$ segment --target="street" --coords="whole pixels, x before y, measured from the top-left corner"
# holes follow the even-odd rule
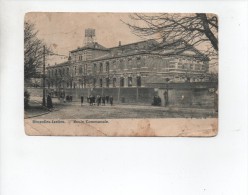
[[[45,112],[41,113],[32,113],[35,109],[28,109],[25,113],[26,116],[29,116],[29,118],[36,117],[47,119],[103,119],[126,118],[210,118],[217,117],[217,113],[213,109],[195,108],[184,108],[166,107],[146,105],[139,105],[115,104],[112,106],[109,104],[97,106],[98,105],[91,106],[86,102],[81,106],[80,102],[74,101],[76,102],[71,102],[63,103],[58,101],[54,101],[54,105],[55,109],[51,111],[46,110]]]

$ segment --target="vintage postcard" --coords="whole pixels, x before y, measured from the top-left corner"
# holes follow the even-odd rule
[[[218,131],[218,16],[212,13],[95,13],[31,12],[25,14],[24,25],[24,101],[25,131],[27,135],[112,136],[216,136]]]

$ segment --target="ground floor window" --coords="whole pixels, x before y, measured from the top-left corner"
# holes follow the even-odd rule
[[[93,80],[93,87],[96,87],[96,81],[97,81],[95,77]]]
[[[99,81],[100,88],[101,87],[103,87],[103,82],[101,78]]]
[[[110,79],[108,78],[106,78],[106,87],[109,87]]]
[[[139,75],[137,78],[137,86],[140,87],[141,85],[141,77]]]
[[[124,78],[122,76],[120,79],[120,87],[124,87]]]
[[[128,87],[131,87],[132,85],[132,77],[128,77]]]
[[[113,87],[116,87],[116,78],[113,78]]]

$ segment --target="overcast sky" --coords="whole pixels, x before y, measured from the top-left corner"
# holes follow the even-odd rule
[[[36,28],[39,32],[38,33],[38,37],[44,41],[54,52],[54,53],[61,54],[68,56],[70,51],[83,46],[84,42],[84,31],[88,28],[92,28],[96,30],[96,41],[100,44],[106,47],[111,47],[118,46],[120,40],[123,44],[127,44],[143,40],[132,33],[127,25],[122,22],[123,21],[128,23],[137,24],[137,23],[129,18],[129,13],[75,13],[71,12],[66,13],[60,12],[61,13],[51,12],[31,12],[26,14],[25,20],[34,23]],[[55,62],[60,63],[67,60],[67,57],[55,56],[51,57],[51,56],[47,58],[47,63],[54,66]],[[215,64],[214,66],[210,65],[210,70],[216,72],[218,67]],[[147,39],[150,37],[146,37]]]
[[[36,29],[39,30],[38,37],[44,40],[47,45],[52,47],[53,51],[60,54],[68,55],[70,50],[76,49],[78,47],[82,47],[84,42],[84,30],[87,28],[94,28],[96,31],[96,38],[97,42],[106,47],[113,47],[118,45],[120,40],[124,44],[135,42],[142,40],[142,39],[131,33],[130,29],[121,20],[128,22],[130,21],[127,13],[123,14],[101,13],[103,14],[89,13],[56,13],[36,12],[26,14],[25,20],[30,22],[35,23]],[[66,60],[60,58],[54,61],[60,61]],[[55,60],[54,59],[49,61],[51,62]]]

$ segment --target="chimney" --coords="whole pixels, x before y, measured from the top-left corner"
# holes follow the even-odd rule
[[[119,46],[121,46],[121,41],[119,41]]]

